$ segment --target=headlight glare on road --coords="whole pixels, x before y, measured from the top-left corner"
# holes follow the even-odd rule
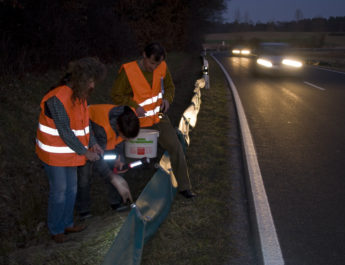
[[[298,68],[302,67],[302,63],[299,61],[294,60],[290,59],[285,59],[281,62],[285,65]]]
[[[259,58],[258,60],[257,58],[257,63],[260,65],[270,68],[273,66],[271,61],[270,61],[263,59]]]
[[[249,55],[250,54],[250,50],[244,49],[245,50],[241,50],[241,54],[244,55]]]

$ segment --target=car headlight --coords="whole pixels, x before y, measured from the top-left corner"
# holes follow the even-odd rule
[[[282,64],[289,66],[298,68],[302,67],[302,62],[296,60],[288,59],[284,59],[282,62]]]
[[[271,61],[259,58],[258,60],[257,58],[257,62],[258,64],[269,68],[273,66],[272,62]]]
[[[233,52],[231,53],[236,54],[240,54],[240,50],[236,49],[235,49],[231,51]]]
[[[249,55],[250,54],[250,50],[248,50],[244,49],[246,50],[241,50],[241,54],[245,55]]]

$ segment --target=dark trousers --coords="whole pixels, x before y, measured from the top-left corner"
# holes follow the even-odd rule
[[[122,198],[115,187],[110,183],[108,173],[109,175],[109,170],[113,170],[114,161],[106,162],[103,160],[98,160],[94,162],[87,161],[87,163],[83,166],[78,167],[78,184],[76,201],[75,205],[76,207],[76,211],[80,214],[86,213],[90,212],[91,201],[90,192],[90,187],[93,170],[96,170],[104,180],[107,187],[108,193],[108,200],[110,205],[116,204],[120,204],[122,202]],[[124,162],[124,156],[122,155],[120,160]],[[115,148],[115,153],[117,150]]]
[[[173,172],[175,176],[178,183],[178,190],[181,191],[188,189],[191,189],[191,185],[189,177],[188,169],[184,152],[181,144],[176,133],[176,129],[172,125],[167,115],[164,115],[160,122],[148,128],[154,129],[159,131],[159,137],[158,142],[162,148],[168,151]]]

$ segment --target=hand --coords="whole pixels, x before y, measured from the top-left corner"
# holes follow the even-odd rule
[[[125,203],[129,200],[131,202],[133,202],[132,196],[130,192],[130,190],[128,184],[125,179],[118,175],[113,173],[111,173],[110,177],[110,181],[112,185],[116,188],[122,198],[124,203]]]
[[[90,150],[87,150],[85,154],[84,154],[88,160],[92,161],[93,162],[100,159],[99,155],[96,153]]]
[[[90,150],[98,154],[103,156],[104,152],[104,150],[97,144],[93,145],[90,149],[92,149]]]
[[[120,158],[120,154],[116,160],[115,159],[114,168],[118,169],[117,170],[117,173],[124,173],[128,171],[128,169],[126,169],[122,170],[122,169],[125,164],[125,163],[122,162]]]
[[[143,107],[139,106],[136,110],[136,112],[139,118],[140,117],[144,117],[146,112]]]
[[[166,113],[168,110],[170,105],[168,100],[164,99],[163,98],[162,103],[160,107],[161,112]]]

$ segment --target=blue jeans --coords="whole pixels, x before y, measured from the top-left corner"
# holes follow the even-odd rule
[[[57,234],[64,233],[66,227],[73,227],[74,206],[76,197],[77,189],[77,167],[61,167],[51,166],[44,163],[44,167],[49,179],[49,184],[50,190],[49,190],[48,213],[48,219],[47,223],[49,231],[53,235]]]

